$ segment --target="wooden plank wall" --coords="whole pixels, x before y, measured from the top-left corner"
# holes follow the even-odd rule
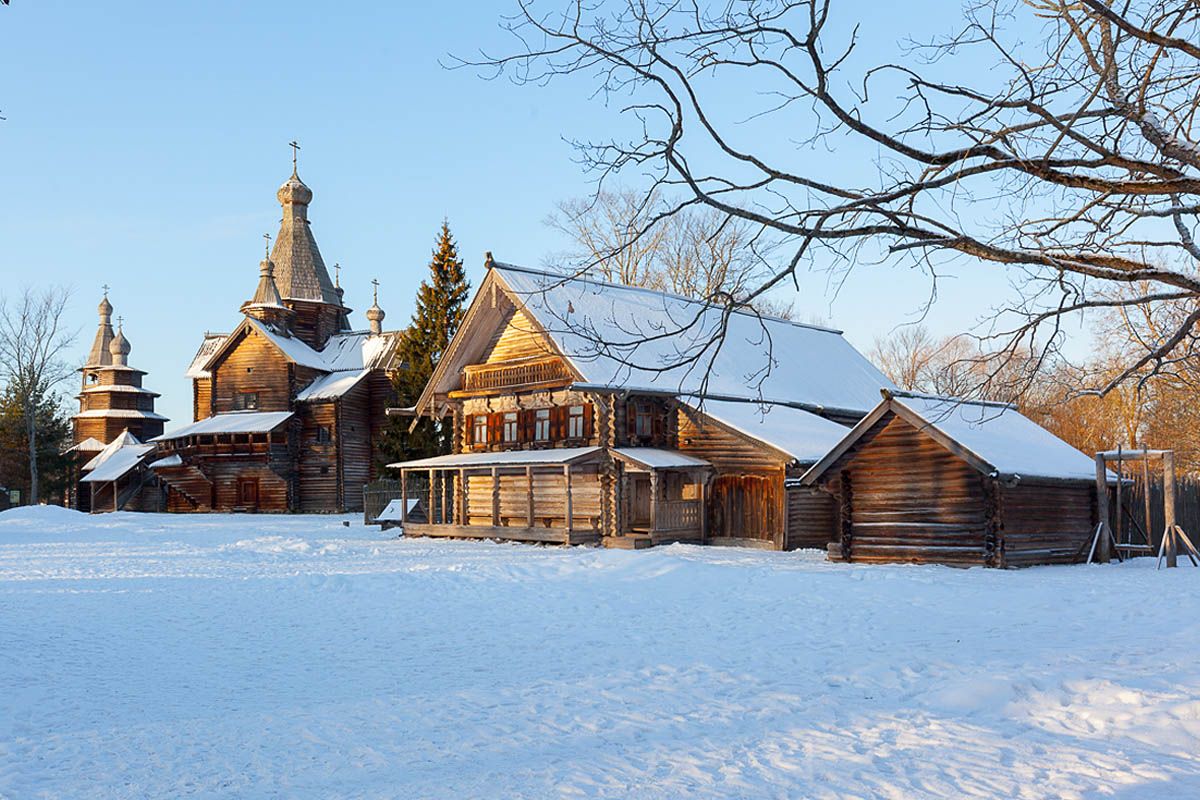
[[[281,513],[288,511],[287,482],[265,462],[232,458],[228,459],[207,459],[203,470],[213,482],[216,512],[235,512],[252,511]],[[244,478],[258,478],[258,509],[253,509],[241,505],[238,490],[238,480]]]
[[[343,509],[357,511],[362,509],[362,488],[372,477],[371,423],[369,416],[370,390],[365,378],[338,401],[338,414],[337,431],[342,473],[342,500],[341,505]]]
[[[212,412],[211,407],[212,398],[211,385],[211,378],[200,378],[193,381],[193,421],[199,421],[210,417]]]
[[[486,347],[478,363],[495,363],[530,357],[547,355],[554,351],[537,328],[536,324],[521,310],[515,309],[507,315],[503,325],[497,327]]]
[[[678,414],[678,446],[681,451],[706,460],[713,464],[719,474],[762,473],[773,474],[785,466],[786,461],[763,446],[756,446],[745,437],[735,434],[719,424],[704,419],[693,410],[681,408]]]
[[[962,565],[983,565],[986,553],[986,502],[983,476],[924,433],[890,414],[877,424],[878,432],[856,451],[846,466],[852,488],[851,505],[851,560],[869,562],[905,561]]]
[[[291,411],[290,375],[289,364],[275,347],[253,331],[249,331],[214,367],[212,372],[215,412],[220,413],[236,410],[236,396],[242,392],[258,392],[258,411]]]
[[[1085,482],[1063,484],[1041,483],[1031,480],[1023,480],[1017,486],[1001,488],[1001,511],[1003,562],[1005,566],[1026,566],[1035,564],[1076,563],[1085,559],[1097,524],[1095,485]]]
[[[835,541],[838,537],[837,523],[838,519],[836,499],[830,494],[817,488],[807,487],[791,487],[786,490],[788,522],[785,549],[789,550],[801,548],[819,549],[825,551],[829,542]]]
[[[534,472],[534,485],[535,521],[538,527],[544,525],[546,519],[550,519],[550,527],[563,527],[565,523],[565,484],[561,471]],[[572,514],[575,528],[589,529],[601,518],[601,480],[598,471],[572,471]],[[525,527],[527,517],[527,480],[525,474],[500,474],[500,508],[501,524],[516,527]],[[492,477],[487,474],[468,474],[468,513],[471,525],[490,525],[492,520]]]
[[[301,429],[298,462],[299,511],[310,513],[334,511],[338,509],[339,496],[339,482],[336,440],[339,434],[337,426],[336,409],[332,402],[302,406],[298,415],[301,420]],[[326,426],[330,431],[330,441],[322,443],[316,440],[319,426]]]

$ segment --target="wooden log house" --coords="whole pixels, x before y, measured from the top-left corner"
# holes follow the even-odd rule
[[[193,387],[193,422],[157,438],[158,456],[152,467],[166,484],[166,505],[170,511],[327,512],[362,509],[362,486],[374,477],[378,436],[394,394],[389,375],[399,334],[381,329],[385,315],[376,298],[367,312],[368,330],[351,330],[341,287],[331,281],[309,225],[308,210],[313,194],[294,172],[276,194],[282,208],[282,222],[272,250],[260,264],[258,285],[252,299],[241,305],[242,319],[229,334],[206,334],[187,372]]]
[[[1093,460],[1006,405],[885,390],[883,401],[802,477],[801,485],[826,490],[837,501],[838,535],[829,546],[830,559],[857,562],[908,562],[974,566],[1010,567],[1084,561],[1097,524],[1096,473]]]
[[[81,389],[78,396],[79,412],[72,418],[73,444],[68,453],[72,455],[74,478],[67,504],[79,510],[93,510],[92,500],[97,490],[97,479],[86,480],[89,473],[100,464],[102,454],[113,450],[108,446],[135,443],[140,446],[148,439],[161,435],[167,418],[155,412],[155,399],[160,395],[143,386],[144,371],[131,367],[128,359],[133,348],[120,323],[115,332],[112,323],[113,307],[108,298],[107,289],[98,309],[100,321],[85,364],[81,369]],[[108,481],[102,482],[102,489],[114,481],[137,486],[136,491],[116,492],[113,502],[105,502],[95,510],[112,510],[143,505],[153,508],[153,498],[143,499],[141,493],[155,490],[156,485],[152,479],[148,484],[140,475],[136,481],[126,481],[127,475],[123,473]],[[128,463],[128,473],[136,472],[140,464],[140,460]],[[112,471],[119,460],[110,464],[105,474]]]
[[[452,454],[396,464],[406,502],[419,491],[428,519],[406,521],[406,535],[488,538],[637,548],[675,541],[733,544],[779,549],[825,545],[834,530],[834,503],[828,495],[798,484],[800,475],[865,415],[888,380],[834,330],[746,313],[732,315],[726,346],[717,353],[703,388],[693,370],[657,368],[685,348],[678,339],[625,345],[641,331],[666,330],[678,320],[699,319],[687,333],[700,343],[719,321],[720,311],[684,297],[497,263],[488,256],[486,276],[415,409],[454,427]],[[775,348],[769,362],[763,345],[766,330]]]

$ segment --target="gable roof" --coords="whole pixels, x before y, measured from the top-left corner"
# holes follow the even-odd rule
[[[743,435],[768,445],[802,464],[816,462],[846,435],[848,428],[807,411],[787,406],[748,402],[690,399],[684,398],[688,407]]]
[[[245,317],[233,332],[212,348],[200,366],[206,377],[215,362],[236,344],[240,333],[253,330],[276,348],[288,361],[323,372],[388,368],[399,332],[391,332],[377,335],[362,331],[344,332],[332,335],[323,350],[317,351],[299,338],[280,331],[252,317]]]
[[[123,446],[114,451],[106,460],[80,479],[80,483],[105,483],[118,480],[130,472],[156,451],[156,446],[152,444],[133,444]]]
[[[497,321],[493,292],[503,293],[514,306],[521,308],[575,372],[580,383],[598,387],[752,400],[864,414],[876,404],[880,388],[894,385],[841,336],[841,331],[743,312],[729,313],[725,337],[721,347],[705,346],[720,329],[726,309],[677,295],[493,262],[459,330],[417,404],[426,409],[471,355],[465,352],[469,329],[476,318]],[[677,364],[690,357],[700,359],[692,366]]]
[[[885,390],[883,401],[861,421],[828,453],[803,476],[802,483],[810,486],[852,449],[875,424],[891,413],[929,435],[982,473],[1005,479],[1036,478],[1059,480],[1096,481],[1095,463],[1093,459],[1018,412],[1015,407],[1008,404]]]
[[[222,334],[206,333],[202,343],[185,373],[186,377],[192,379],[211,378],[210,374],[205,368],[209,360],[225,343],[230,334]]]
[[[140,440],[126,429],[113,440],[103,447],[100,452],[81,467],[84,472],[96,469],[109,459],[123,447],[136,446],[143,444]]]

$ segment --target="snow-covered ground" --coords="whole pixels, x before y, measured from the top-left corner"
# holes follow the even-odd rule
[[[815,553],[776,553],[681,546],[637,552],[397,539],[341,518],[108,515],[92,517],[47,508],[0,513],[0,797],[556,797],[680,798],[685,797],[1057,797],[1176,798],[1200,796],[1200,569],[1155,572],[1149,560],[1127,565],[1001,571],[832,565]]]

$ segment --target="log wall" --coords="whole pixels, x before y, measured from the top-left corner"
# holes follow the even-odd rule
[[[300,412],[301,428],[299,447],[298,472],[299,510],[308,513],[333,511],[339,509],[339,481],[336,440],[338,435],[336,407],[332,402],[305,406]],[[328,441],[318,441],[319,427],[325,427],[330,433]]]
[[[564,476],[560,471],[534,471],[534,516],[536,526],[565,527],[566,499]],[[602,513],[601,502],[602,479],[595,469],[585,470],[579,468],[571,474],[572,518],[574,527],[580,529],[598,528]],[[523,527],[527,525],[528,492],[526,475],[522,474],[500,474],[500,526]],[[471,525],[492,525],[492,478],[490,474],[469,474],[467,478],[468,488],[468,512]]]
[[[290,387],[292,374],[288,363],[275,347],[251,329],[212,367],[212,378],[215,412],[220,413],[238,410],[238,395],[244,392],[257,392],[257,411],[290,411],[292,393]]]
[[[534,322],[521,310],[514,310],[507,316],[503,325],[497,327],[485,349],[480,362],[489,364],[536,356],[544,356],[553,352]]]
[[[1007,566],[1024,566],[1040,564],[1081,562],[1085,559],[1097,524],[1095,485],[1086,482],[1070,483],[1041,483],[1031,480],[1024,480],[1014,487],[1005,487],[1000,490],[1001,504],[1001,534],[1003,562]]]
[[[791,487],[786,490],[787,506],[787,532],[785,549],[790,550],[800,548],[826,550],[828,543],[838,539],[837,521],[838,523],[837,503],[833,495],[819,489],[807,487]]]
[[[852,489],[849,506],[849,553],[841,553],[851,561],[874,562],[900,561],[962,565],[984,565],[986,558],[987,519],[984,477],[929,436],[889,413],[864,438],[865,443],[856,449],[843,470]]]

